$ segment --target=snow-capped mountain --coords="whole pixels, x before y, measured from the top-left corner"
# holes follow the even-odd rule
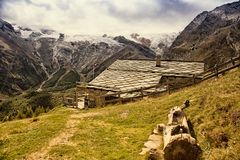
[[[167,51],[169,47],[170,47],[172,43],[178,35],[178,33],[171,33],[165,34],[167,33],[153,34],[142,34],[134,33],[125,37],[137,43],[139,43],[146,46],[150,48],[158,54],[162,54]]]
[[[52,38],[57,39],[62,35],[64,39],[62,39],[66,42],[78,42],[83,41],[81,42],[87,41],[92,44],[93,43],[97,44],[101,42],[108,43],[106,44],[113,45],[118,45],[120,44],[116,41],[112,39],[115,37],[110,37],[106,35],[101,36],[89,35],[66,35],[64,34],[51,29],[39,29],[35,27],[35,29],[27,27],[17,26],[19,25],[14,24],[13,26],[15,31],[23,38],[28,39],[37,40],[43,38]]]

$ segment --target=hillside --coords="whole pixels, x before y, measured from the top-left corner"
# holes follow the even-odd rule
[[[240,68],[233,70],[217,79],[211,79],[192,87],[186,88],[177,92],[159,97],[147,99],[133,103],[105,107],[81,111],[59,107],[37,118],[8,122],[0,124],[0,159],[83,159],[99,159],[103,160],[118,159],[126,159],[130,160],[145,159],[139,155],[144,142],[146,141],[152,130],[157,124],[166,122],[168,113],[170,108],[177,105],[181,105],[185,100],[190,99],[191,106],[185,111],[189,119],[190,119],[195,131],[196,137],[203,151],[203,159],[213,160],[217,159],[219,160],[240,159],[239,153],[240,151],[240,140],[239,136],[240,132],[240,123],[239,119],[240,115]]]
[[[240,44],[239,45],[240,37],[240,23],[239,19],[240,15],[240,1],[237,2],[226,4],[218,7],[211,11],[207,11],[203,12],[196,17],[180,34],[173,43],[169,51],[165,53],[165,58],[173,59],[188,60],[204,61],[207,65],[207,67],[213,67],[216,63],[220,64],[229,59],[235,57],[239,54]]]

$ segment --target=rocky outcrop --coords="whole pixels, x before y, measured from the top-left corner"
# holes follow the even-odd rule
[[[181,33],[176,39],[171,46],[169,51],[165,52],[164,57],[168,59],[189,60],[203,61],[208,65],[205,67],[211,67],[218,63],[222,63],[227,60],[238,55],[240,47],[240,13],[240,1],[228,4],[218,7],[212,11],[208,12],[206,11],[198,15]]]

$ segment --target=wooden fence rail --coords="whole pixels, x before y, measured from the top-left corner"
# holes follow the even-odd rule
[[[217,78],[219,74],[225,73],[225,72],[240,66],[240,56],[237,57],[233,58],[230,60],[224,63],[211,68],[207,70],[202,73],[195,75],[201,77],[202,77],[202,81],[216,76]]]

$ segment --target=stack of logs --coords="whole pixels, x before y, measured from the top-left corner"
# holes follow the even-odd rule
[[[169,114],[168,115],[168,125],[162,124],[157,125],[157,129],[154,130],[154,134],[158,134],[161,135],[162,133],[163,144],[164,142],[162,153],[160,152],[159,154],[159,149],[154,148],[149,150],[149,158],[147,159],[158,159],[161,154],[163,154],[164,159],[167,160],[194,160],[198,159],[201,153],[201,150],[195,138],[192,137],[190,131],[185,113],[182,111],[186,108],[189,107],[189,101],[186,101],[183,106],[179,107],[175,107],[171,109]]]

